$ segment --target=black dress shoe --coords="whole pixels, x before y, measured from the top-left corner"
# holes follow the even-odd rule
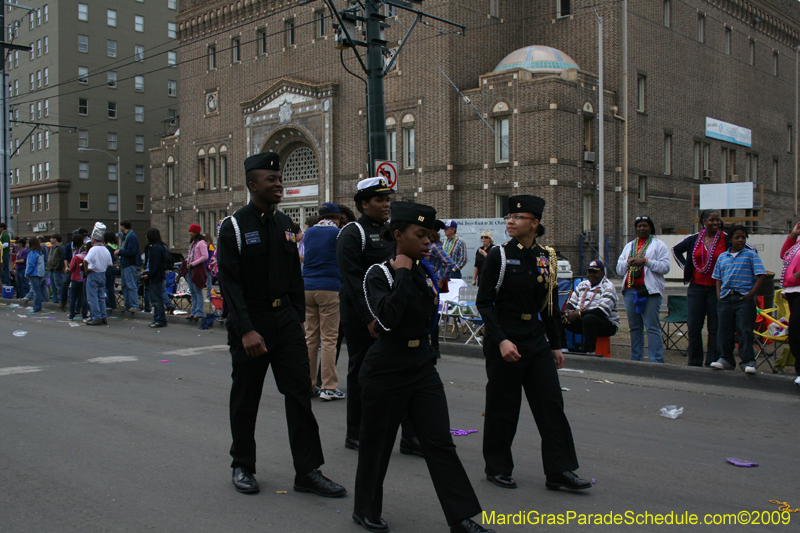
[[[359,449],[359,440],[354,439],[350,439],[349,437],[345,439],[345,446],[346,448],[358,451]]]
[[[487,479],[496,485],[502,488],[513,489],[517,488],[517,484],[515,480],[510,476],[502,475],[493,475],[487,474]]]
[[[236,490],[242,493],[256,493],[260,491],[259,486],[252,473],[246,468],[240,467],[236,467],[233,469],[232,480],[233,484]]]
[[[379,518],[378,522],[373,522],[368,519],[362,515],[356,512],[354,512],[352,516],[353,520],[367,530],[372,532],[379,533],[387,533],[389,529],[388,525],[383,518]]]
[[[420,457],[424,457],[424,454],[422,450],[421,445],[417,437],[411,437],[413,438],[405,439],[401,438],[400,445],[400,453],[408,455],[416,455]]]
[[[580,478],[573,472],[569,471],[565,471],[560,474],[550,475],[546,475],[546,488],[552,490],[558,490],[561,488],[572,490],[583,490],[591,488],[592,486],[591,482]]]
[[[472,520],[470,519],[465,519],[460,522],[450,527],[450,533],[495,533],[495,531],[486,529]]]
[[[309,492],[326,497],[343,497],[347,492],[345,488],[322,475],[318,469],[315,469],[304,475],[296,475],[293,489],[298,492]]]

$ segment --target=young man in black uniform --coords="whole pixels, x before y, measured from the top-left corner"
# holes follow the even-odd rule
[[[397,256],[368,268],[364,283],[368,309],[375,322],[373,328],[380,333],[379,339],[367,351],[359,376],[362,388],[363,409],[353,519],[369,531],[380,533],[390,530],[382,517],[383,485],[398,427],[404,416],[409,416],[418,430],[427,466],[451,533],[492,533],[470,519],[482,510],[458,455],[452,438],[445,392],[436,367],[436,352],[430,347],[429,336],[437,317],[438,289],[432,268],[422,260],[429,251],[429,235],[437,213],[432,207],[408,202],[393,202],[390,234],[397,244]]]
[[[245,159],[246,183],[252,201],[224,221],[220,228],[217,252],[221,285],[228,312],[226,324],[233,368],[230,401],[230,417],[233,442],[231,449],[234,487],[241,493],[258,493],[259,487],[254,477],[256,460],[255,425],[265,375],[271,364],[278,389],[284,396],[286,416],[295,471],[294,490],[329,497],[344,496],[346,489],[325,477],[318,469],[324,462],[317,423],[312,411],[308,385],[309,361],[302,323],[305,319],[304,287],[291,219],[274,207],[281,201],[283,192],[278,154],[266,152]]]
[[[390,215],[390,195],[394,193],[384,178],[375,177],[362,180],[358,183],[358,190],[354,198],[356,206],[362,217],[342,229],[337,240],[336,249],[337,262],[342,279],[342,286],[340,290],[340,314],[344,329],[349,359],[347,379],[347,427],[345,447],[358,450],[361,418],[361,389],[358,377],[365,354],[379,336],[375,329],[375,320],[369,311],[364,296],[364,275],[371,265],[385,261],[394,254],[394,244],[385,238],[386,224]],[[404,421],[400,447],[401,453],[421,455],[421,448],[410,424]]]
[[[509,214],[506,218],[506,229],[512,240],[489,251],[484,264],[476,303],[488,330],[484,344],[488,381],[487,385],[483,447],[487,479],[502,488],[516,488],[516,483],[511,476],[514,465],[511,450],[518,423],[523,387],[542,439],[541,447],[547,488],[555,490],[561,488],[576,490],[591,488],[591,483],[577,477],[573,472],[578,466],[571,430],[563,408],[563,399],[557,371],[564,363],[560,342],[557,289],[557,261],[554,249],[540,247],[535,240],[545,201],[539,197],[524,195],[509,198]]]

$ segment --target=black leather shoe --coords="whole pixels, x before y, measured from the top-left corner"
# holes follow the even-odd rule
[[[592,486],[591,482],[580,478],[573,472],[569,471],[566,471],[560,474],[546,476],[546,488],[552,490],[558,490],[561,488],[572,490],[583,490],[591,488]]]
[[[495,531],[486,529],[472,520],[470,519],[465,519],[460,522],[450,527],[450,533],[495,533]]]
[[[304,475],[296,475],[293,489],[298,492],[309,492],[326,497],[343,497],[347,492],[345,488],[322,475],[318,469],[315,469]]]
[[[383,518],[379,518],[378,522],[373,522],[368,519],[362,515],[356,512],[354,512],[352,516],[353,520],[367,530],[372,532],[379,533],[387,533],[389,529],[388,525]]]
[[[510,476],[502,475],[493,475],[487,474],[487,479],[496,485],[502,488],[513,489],[517,488],[517,484],[515,480]]]
[[[359,440],[349,438],[345,438],[345,446],[346,448],[358,451],[359,449]]]
[[[416,455],[420,457],[425,457],[423,452],[418,437],[413,437],[408,439],[401,439],[400,444],[400,452],[407,455]]]
[[[252,473],[247,468],[239,467],[233,468],[232,481],[235,488],[238,492],[251,494],[259,492],[259,486]]]

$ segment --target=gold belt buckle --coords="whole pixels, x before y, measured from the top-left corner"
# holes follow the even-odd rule
[[[420,343],[421,342],[417,339],[418,340],[412,340],[408,341],[408,347],[413,348],[419,347]]]
[[[528,321],[532,320],[532,314],[522,314],[520,318],[522,319],[520,320]]]
[[[273,308],[280,307],[281,305],[281,299],[277,299],[272,302],[272,306]]]

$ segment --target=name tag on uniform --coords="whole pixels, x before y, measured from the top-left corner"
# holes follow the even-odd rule
[[[512,265],[521,265],[521,261],[518,259],[508,259],[507,262],[507,264]]]
[[[259,232],[255,231],[256,232],[250,232],[245,234],[246,244],[250,245],[251,244],[261,243]]]
[[[381,238],[380,234],[370,234],[370,239],[374,242],[378,242],[382,239]]]
[[[286,230],[288,231],[285,231],[285,239],[288,241],[292,242],[296,242],[296,237],[294,233],[290,231]]]

